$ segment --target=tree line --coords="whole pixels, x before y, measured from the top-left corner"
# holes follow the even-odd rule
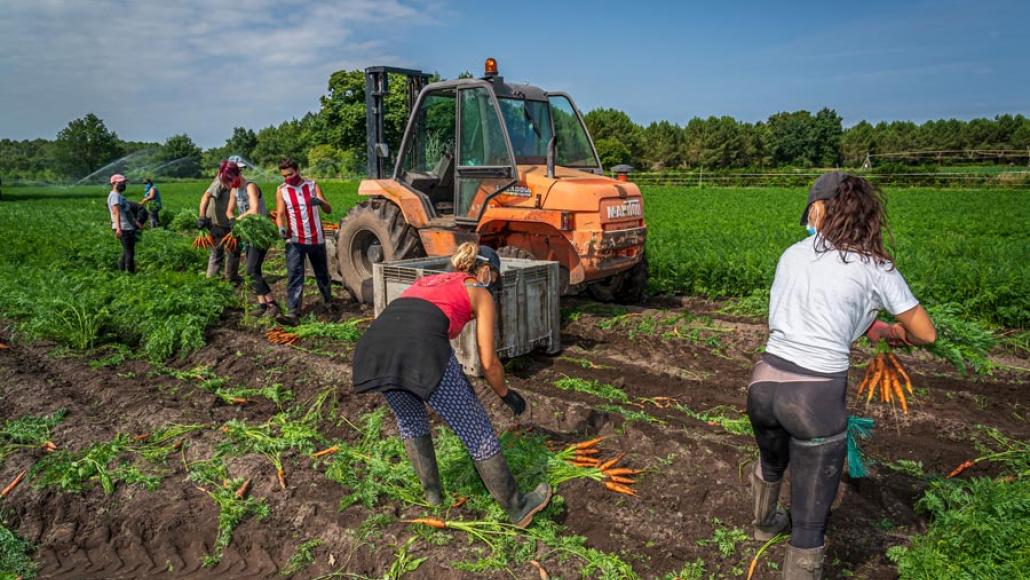
[[[1030,150],[1030,117],[1004,114],[992,118],[931,120],[920,124],[908,121],[871,123],[862,121],[848,128],[835,110],[779,112],[760,122],[742,122],[728,116],[691,119],[683,126],[665,120],[640,126],[623,111],[603,107],[586,113],[585,119],[605,169],[624,162],[645,171],[747,169],[858,167],[868,162],[897,164],[956,163],[964,160],[953,155],[905,155],[904,152],[983,150],[1015,152],[979,158],[980,162],[1027,164],[1028,158],[1017,153]],[[318,111],[257,130],[237,126],[222,146],[203,150],[186,134],[172,135],[162,143],[123,141],[93,113],[70,122],[53,140],[0,140],[0,175],[4,180],[62,182],[78,180],[124,156],[145,156],[145,167],[160,168],[160,176],[189,178],[209,174],[222,158],[239,154],[261,166],[273,166],[281,156],[291,156],[306,166],[309,173],[322,176],[359,176],[365,168],[364,71],[352,70],[332,74]],[[395,152],[407,119],[404,78],[391,80],[387,103],[386,132]]]

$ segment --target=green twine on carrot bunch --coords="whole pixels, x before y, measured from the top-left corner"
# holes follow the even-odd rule
[[[869,438],[872,434],[874,423],[873,419],[855,416],[849,416],[847,426],[847,449],[848,471],[850,477],[854,479],[861,478],[868,476],[868,472],[866,466],[864,457],[859,446],[859,440]]]

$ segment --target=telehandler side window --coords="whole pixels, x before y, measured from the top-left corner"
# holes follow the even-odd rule
[[[427,195],[439,213],[450,213],[453,209],[453,176],[456,112],[456,94],[452,88],[427,94],[422,100],[412,126],[410,138],[401,166],[403,173],[402,178],[408,186]]]
[[[455,202],[455,214],[458,218],[477,221],[490,197],[513,183],[514,165],[506,134],[503,130],[492,93],[485,87],[462,88],[460,96],[459,144]]]

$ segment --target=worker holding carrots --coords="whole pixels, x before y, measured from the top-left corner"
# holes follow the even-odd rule
[[[242,281],[239,272],[239,265],[241,254],[239,248],[227,248],[222,242],[231,232],[232,228],[227,215],[228,204],[231,197],[230,189],[220,181],[218,174],[202,195],[199,206],[199,217],[197,223],[198,229],[207,229],[214,240],[214,245],[209,248],[209,260],[206,274],[207,278],[213,278],[223,272],[224,278],[231,283],[238,286]]]
[[[144,196],[140,202],[148,211],[151,228],[158,228],[160,224],[159,212],[163,207],[162,201],[159,189],[152,178],[146,178],[144,182]]]
[[[455,271],[419,278],[382,312],[359,342],[353,357],[353,379],[356,392],[381,392],[393,411],[410,460],[432,505],[440,505],[442,489],[425,404],[431,406],[457,434],[470,454],[477,470],[492,497],[500,503],[516,527],[526,527],[537,513],[546,507],[551,497],[551,487],[544,481],[528,494],[521,493],[504,457],[490,420],[462,370],[449,341],[457,337],[468,322],[475,319],[478,351],[484,374],[493,391],[518,415],[524,412],[526,403],[518,393],[506,386],[504,369],[496,354],[495,343],[497,312],[494,296],[500,289],[500,258],[494,250],[468,242],[461,244],[450,261]]]
[[[119,270],[135,274],[135,247],[137,239],[137,230],[142,229],[142,225],[137,219],[124,195],[127,184],[126,176],[119,174],[115,174],[110,177],[112,190],[109,194],[107,202],[112,224],[112,230],[122,246],[122,253],[118,263]]]
[[[791,527],[791,538],[783,568],[784,578],[795,580],[822,579],[825,531],[831,504],[836,494],[846,451],[847,408],[846,396],[850,346],[865,333],[872,340],[904,341],[913,344],[930,344],[936,339],[935,327],[895,266],[883,240],[889,233],[882,195],[865,179],[837,171],[820,176],[811,188],[800,225],[808,227],[809,237],[785,250],[779,261],[770,294],[769,337],[763,356],[752,373],[746,406],[761,456],[752,474],[755,539],[767,540]],[[776,506],[787,463],[791,468],[791,516]],[[894,324],[875,322],[879,310],[887,310],[898,322]]]
[[[255,183],[244,178],[242,174],[242,164],[232,158],[221,163],[219,171],[219,179],[223,185],[230,188],[226,217],[231,225],[238,216],[255,215],[265,217],[269,215],[260,187]],[[263,277],[262,266],[268,250],[250,246],[246,246],[246,271],[251,280],[252,288],[255,293],[258,304],[254,313],[258,316],[269,315],[275,318],[281,314],[280,307],[273,297],[271,288]]]
[[[332,296],[326,249],[326,239],[321,220],[321,211],[331,215],[332,210],[319,185],[314,181],[302,177],[297,162],[289,158],[283,158],[279,164],[280,174],[284,181],[276,190],[276,220],[280,235],[286,242],[287,284],[287,314],[278,318],[281,324],[292,325],[298,324],[304,289],[305,261],[310,263],[319,290],[327,308],[331,310],[335,308]]]

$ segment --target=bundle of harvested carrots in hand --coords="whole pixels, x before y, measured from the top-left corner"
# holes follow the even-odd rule
[[[287,332],[281,329],[275,328],[267,331],[265,334],[266,339],[273,344],[277,344],[290,345],[296,342],[300,337],[296,334]]]
[[[859,397],[865,392],[867,405],[878,393],[882,402],[893,404],[896,398],[901,407],[903,412],[907,414],[908,408],[905,392],[911,395],[913,391],[910,377],[885,341],[881,341],[877,348],[877,354],[869,364],[864,377],[857,387]]]
[[[209,249],[215,247],[215,241],[213,237],[210,233],[202,232],[201,231],[193,241],[193,247],[200,249]]]
[[[624,452],[602,462],[597,456],[601,452],[596,446],[606,437],[597,437],[597,438],[575,444],[567,448],[565,452],[572,452],[572,457],[565,460],[577,467],[596,468],[604,477],[602,483],[608,491],[632,496],[636,496],[636,492],[631,486],[637,482],[629,476],[638,475],[641,471],[635,469],[616,467],[619,462],[626,456]]]
[[[229,252],[235,252],[238,246],[238,240],[232,233],[228,233],[219,243],[219,245]]]

